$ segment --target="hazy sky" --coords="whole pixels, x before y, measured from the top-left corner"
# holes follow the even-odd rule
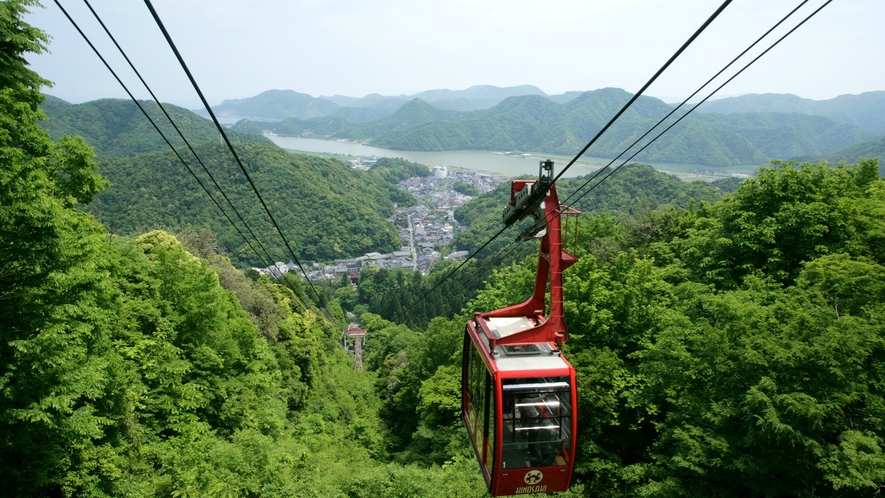
[[[289,89],[315,96],[338,94],[359,97],[372,93],[398,95],[443,88],[458,90],[481,84],[501,86],[532,84],[549,94],[615,87],[635,92],[720,4],[719,0],[210,0],[152,0],[155,7],[210,103],[253,96],[270,89]],[[723,90],[722,95],[754,93],[788,93],[819,100],[846,94],[885,89],[885,39],[880,28],[885,20],[885,0],[836,0]],[[646,93],[672,102],[688,95],[796,5],[799,0],[735,0],[693,45]],[[50,54],[29,57],[33,68],[56,84],[45,92],[76,103],[107,97],[126,98],[125,94],[52,0],[43,0],[45,8],[35,8],[26,20],[51,35]],[[196,109],[200,103],[142,0],[90,0],[92,5],[162,101]],[[81,0],[59,0],[139,98],[148,98]],[[825,2],[812,0],[795,15],[797,21]]]

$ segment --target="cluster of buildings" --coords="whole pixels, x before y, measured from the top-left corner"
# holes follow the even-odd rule
[[[314,263],[303,271],[312,280],[340,278],[345,275],[355,282],[363,268],[369,267],[384,268],[400,268],[427,274],[431,266],[443,258],[444,249],[450,245],[459,226],[454,217],[454,210],[473,198],[455,191],[452,187],[455,183],[460,182],[475,186],[480,193],[492,190],[506,178],[477,173],[470,170],[456,170],[441,166],[431,166],[432,175],[428,177],[412,177],[400,183],[399,187],[408,191],[419,200],[419,205],[395,209],[395,214],[388,220],[397,226],[402,244],[401,250],[390,253],[369,253],[356,258],[335,260],[332,264]],[[252,268],[260,273],[277,278],[290,271],[303,272],[294,262],[286,263],[279,262],[267,268]],[[353,167],[369,167],[375,158],[360,158]],[[462,259],[468,256],[467,251],[457,251],[447,255],[447,259]]]

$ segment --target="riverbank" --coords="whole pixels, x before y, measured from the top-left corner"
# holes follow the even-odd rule
[[[283,149],[310,154],[323,155],[344,160],[355,159],[359,157],[398,157],[411,161],[431,165],[442,165],[494,175],[513,176],[538,174],[538,161],[551,158],[556,164],[555,170],[560,171],[573,157],[559,156],[541,153],[511,154],[504,152],[482,151],[440,151],[434,152],[389,150],[370,146],[357,142],[341,140],[327,140],[297,137],[270,136],[266,137]],[[752,173],[757,166],[737,166],[717,171],[708,166],[694,165],[660,164],[651,164],[656,170],[676,176],[686,181],[711,181],[729,176]],[[593,173],[611,162],[609,158],[581,157],[562,177],[577,177]]]

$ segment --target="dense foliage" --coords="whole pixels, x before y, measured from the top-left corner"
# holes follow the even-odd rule
[[[452,189],[455,191],[465,195],[472,196],[476,196],[480,194],[479,189],[475,186],[469,183],[458,181],[453,184]]]
[[[393,214],[394,202],[413,203],[415,199],[391,184],[337,161],[317,157],[290,154],[272,145],[258,144],[241,144],[236,150],[283,232],[302,260],[322,260],[358,256],[371,251],[389,252],[401,247],[396,229],[385,219]],[[264,266],[243,238],[225,218],[220,217],[218,210],[172,152],[159,152],[128,158],[103,157],[100,171],[113,185],[88,208],[115,233],[125,234],[161,227],[179,229],[189,225],[210,227],[217,234],[222,246],[236,264],[242,266]],[[238,167],[220,145],[209,143],[198,146],[197,151],[225,192],[275,261],[289,261],[291,256]],[[195,168],[198,175],[222,202],[208,177]],[[227,210],[243,232],[249,236],[232,212]]]
[[[106,187],[90,148],[80,139],[62,137],[55,141],[39,126],[42,79],[26,66],[22,54],[44,50],[45,35],[20,20],[31,0],[0,2],[0,358],[0,486],[9,496],[484,496],[485,490],[459,418],[459,352],[466,316],[523,301],[534,285],[533,259],[488,271],[484,290],[450,288],[445,296],[471,299],[460,316],[433,319],[420,331],[373,314],[376,297],[399,289],[413,297],[419,285],[394,271],[354,289],[342,280],[332,299],[306,291],[295,277],[275,282],[233,268],[209,230],[186,230],[177,236],[158,230],[125,237],[114,236],[83,209]],[[578,370],[580,430],[576,480],[567,496],[633,497],[854,496],[878,493],[885,481],[885,185],[875,160],[849,165],[775,163],[714,204],[626,211],[621,220],[609,214],[584,214],[572,249],[581,260],[565,273],[566,311],[571,334],[565,353]],[[361,325],[368,331],[365,372],[356,371],[338,342],[346,320],[343,308],[359,310]],[[247,153],[262,158],[266,147],[255,144]],[[428,299],[424,314],[440,305]]]
[[[392,184],[397,184],[402,181],[414,177],[427,177],[431,175],[430,169],[425,165],[409,161],[399,158],[386,158],[382,157],[377,159],[370,169],[371,173],[379,177],[386,182]]]
[[[410,270],[367,268],[361,272],[359,286],[350,298],[354,308],[370,310],[384,319],[404,324],[412,328],[423,329],[436,317],[452,318],[460,313],[468,301],[481,289],[493,270],[525,255],[526,251],[518,250],[504,258],[472,261],[458,269],[462,262],[446,261],[435,264],[427,277]]]
[[[0,487],[11,496],[401,496],[408,494],[478,496],[477,478],[468,459],[453,459],[444,466],[425,468],[387,463],[386,438],[370,376],[357,371],[337,342],[345,321],[334,301],[321,311],[295,280],[282,287],[263,278],[248,279],[214,251],[215,241],[207,230],[183,233],[192,253],[167,232],[156,231],[125,238],[110,236],[91,216],[75,207],[89,202],[107,183],[97,176],[91,149],[79,139],[63,137],[56,143],[34,122],[41,118],[39,85],[47,84],[13,54],[42,50],[43,34],[19,20],[29,2],[1,2],[0,29],[4,35],[0,95],[0,261],[0,434]]]
[[[576,251],[581,260],[566,272],[566,310],[571,336],[565,352],[578,371],[580,416],[576,489],[591,496],[853,496],[876,493],[885,481],[883,372],[885,349],[885,180],[877,179],[877,162],[864,160],[856,165],[834,167],[818,164],[775,163],[715,205],[704,204],[692,210],[665,208],[647,212],[622,223],[610,215],[588,215],[582,220]],[[403,454],[437,463],[458,446],[458,342],[466,315],[451,321],[433,320],[423,337],[371,315],[364,315],[372,339],[369,365],[379,373],[384,415]],[[468,312],[495,309],[524,300],[531,292],[535,269],[531,261],[492,272],[486,289],[464,308]]]
[[[586,254],[566,275],[568,318],[573,336],[568,348],[583,383],[580,406],[590,415],[581,419],[584,459],[582,471],[598,495],[711,496],[852,496],[877,490],[885,477],[880,384],[885,281],[882,233],[885,226],[885,182],[876,179],[876,162],[836,168],[807,164],[781,164],[760,173],[719,204],[690,212],[661,212],[628,230],[615,226],[595,235],[623,242],[622,251]]]

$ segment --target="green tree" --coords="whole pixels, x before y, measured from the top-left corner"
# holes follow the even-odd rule
[[[761,272],[785,283],[791,283],[802,269],[801,263],[829,254],[842,252],[857,256],[878,256],[882,250],[869,242],[877,242],[885,224],[881,219],[874,219],[862,206],[876,212],[879,182],[872,182],[877,167],[875,161],[863,161],[855,165],[829,166],[825,164],[783,163],[775,161],[772,168],[761,169],[757,178],[744,181],[733,194],[715,206],[709,217],[699,217],[694,229],[678,247],[678,252],[685,254],[685,261],[697,274],[726,287],[738,286],[745,275]]]
[[[75,204],[88,202],[106,185],[97,175],[91,149],[80,140],[64,137],[56,145],[35,121],[46,118],[38,107],[43,98],[39,90],[49,83],[27,67],[23,54],[43,52],[46,34],[20,20],[27,8],[39,4],[25,0],[0,2],[0,153],[0,271],[0,430],[5,436],[0,447],[0,485],[11,494],[30,494],[58,488],[61,474],[88,454],[109,420],[101,408],[115,381],[115,356],[110,350],[109,328],[113,296],[103,281],[108,263],[104,229],[89,216],[75,209]]]
[[[452,188],[457,192],[470,196],[476,196],[480,193],[477,187],[471,184],[462,181],[458,181],[454,183]]]

